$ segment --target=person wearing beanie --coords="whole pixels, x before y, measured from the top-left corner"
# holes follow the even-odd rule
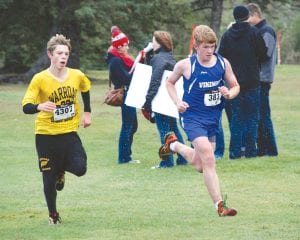
[[[277,40],[275,31],[267,22],[262,16],[262,12],[258,4],[254,3],[249,3],[247,6],[250,12],[249,23],[254,26],[258,28],[264,40],[268,50],[267,52],[269,59],[261,64],[260,79],[260,85],[261,89],[260,96],[260,117],[258,131],[257,147],[258,149],[258,156],[277,156],[278,152],[274,130],[271,115],[269,96],[270,89],[274,79],[274,74],[276,62],[276,44]]]
[[[267,50],[263,39],[257,28],[250,25],[247,21],[249,17],[249,10],[244,5],[238,5],[233,10],[233,15],[235,22],[222,36],[218,50],[219,54],[228,59],[232,66],[233,71],[237,79],[240,86],[240,92],[238,96],[229,102],[231,110],[230,133],[231,133],[229,151],[229,159],[238,159],[242,157],[242,151],[245,146],[245,158],[257,157],[257,148],[256,144],[258,127],[260,102],[259,100],[260,90],[260,69],[261,63],[268,59]]]
[[[126,43],[127,45],[129,44],[129,40],[127,36],[122,32],[120,30],[117,26],[113,26],[111,32],[112,30],[112,46],[116,48],[119,48],[125,45]]]
[[[222,124],[222,120],[221,118],[219,125],[219,131],[216,136],[216,141],[215,156],[217,160],[219,160],[223,158],[225,148],[224,135]],[[234,21],[230,22],[227,27],[228,30],[235,22],[241,22],[246,21],[249,17],[249,11],[246,7],[242,5],[239,5],[235,7],[233,11]],[[230,126],[231,116],[231,112],[230,105],[226,100],[225,102],[225,110],[229,124]]]
[[[123,102],[121,106],[121,112],[122,124],[120,133],[119,137],[118,150],[118,164],[133,163],[139,163],[139,160],[133,160],[131,155],[132,153],[132,148],[133,138],[138,126],[136,108],[125,105],[125,101],[132,76],[129,72],[133,65],[134,61],[132,57],[128,54],[129,44],[129,38],[122,32],[118,26],[112,26],[111,29],[111,45],[108,50],[106,58],[106,61],[108,65],[109,75],[109,79],[113,84],[115,89],[124,88],[124,93]]]
[[[163,31],[155,31],[153,34],[152,43],[153,47],[154,55],[150,61],[150,65],[152,66],[152,73],[150,82],[148,90],[146,96],[146,100],[142,107],[143,111],[152,112],[152,101],[156,95],[161,84],[164,71],[167,70],[172,71],[176,62],[172,52],[173,50],[173,44],[171,36],[169,32]],[[165,142],[164,141],[164,137],[168,132],[173,131],[181,143],[184,143],[183,138],[179,130],[177,123],[177,119],[163,114],[154,112],[154,117],[160,138],[161,143]],[[174,160],[172,155],[170,155],[164,161],[160,161],[160,164],[153,167],[153,169],[158,168],[168,168],[174,166]],[[179,165],[186,165],[187,161],[179,154],[177,155],[176,164]]]
[[[242,5],[238,5],[240,6],[236,6],[233,11],[233,15],[236,22],[242,22],[248,20],[249,16],[249,12],[248,8]]]

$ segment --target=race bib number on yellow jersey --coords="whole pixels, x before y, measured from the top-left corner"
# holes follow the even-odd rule
[[[75,115],[75,108],[73,103],[72,105],[68,105],[61,107],[57,108],[53,111],[54,117],[54,121],[59,121],[71,118]]]
[[[215,106],[221,103],[221,93],[218,91],[211,91],[213,92],[205,93],[204,96],[204,105],[207,106]]]

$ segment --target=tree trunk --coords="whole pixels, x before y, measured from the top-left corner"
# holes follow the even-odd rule
[[[35,74],[48,67],[49,65],[49,60],[47,54],[46,47],[43,51],[43,53],[41,55],[35,63],[24,75],[24,82],[29,83],[27,82],[31,82],[30,81],[34,74]]]
[[[80,57],[79,53],[80,47],[80,29],[79,24],[76,20],[71,18],[66,12],[67,8],[71,6],[68,0],[60,0],[56,2],[58,2],[59,6],[59,12],[57,18],[53,20],[53,25],[49,35],[51,37],[58,33],[63,35],[71,39],[72,51],[68,62],[68,66],[74,68],[79,68],[80,64]],[[35,74],[43,70],[48,67],[50,63],[47,54],[47,49],[45,48],[42,52],[40,56],[33,66],[23,75],[23,82],[29,82]]]
[[[221,23],[223,8],[223,0],[211,0],[213,1],[205,0],[196,0],[192,2],[192,7],[194,10],[195,11],[202,11],[200,10],[210,9],[211,11],[210,23],[210,27],[213,29],[217,36],[219,35],[219,34]]]
[[[221,23],[222,18],[223,4],[223,0],[213,0],[212,5],[213,3],[211,14],[211,26],[212,28],[215,32],[218,37],[219,35],[219,34]]]
[[[80,28],[79,23],[75,20],[71,21],[64,25],[62,33],[64,35],[68,38],[71,39],[72,50],[68,61],[68,67],[75,68],[77,68],[77,70],[80,66],[80,47],[81,43],[80,38]]]

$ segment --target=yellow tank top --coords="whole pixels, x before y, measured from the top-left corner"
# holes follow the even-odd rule
[[[80,70],[76,69],[67,68],[68,72],[67,77],[63,82],[59,82],[47,69],[35,75],[31,81],[26,92],[22,102],[23,106],[29,103],[36,104],[42,103],[48,101],[54,102],[56,105],[56,110],[52,112],[39,112],[35,121],[35,134],[41,134],[54,135],[77,131],[80,123],[80,104],[78,98],[78,92],[86,92],[90,90],[91,84],[89,79]]]

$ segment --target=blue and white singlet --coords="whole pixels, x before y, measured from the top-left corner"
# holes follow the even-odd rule
[[[210,127],[218,127],[218,125],[221,113],[224,106],[224,98],[218,90],[218,87],[224,86],[224,80],[225,66],[224,59],[219,54],[215,53],[217,60],[215,65],[211,67],[205,67],[201,65],[197,59],[196,55],[190,56],[191,66],[191,75],[190,79],[183,78],[183,83],[184,91],[183,100],[189,104],[189,108],[185,112],[180,114],[180,118],[182,126],[184,127],[184,122],[186,121],[201,122],[201,125]]]

